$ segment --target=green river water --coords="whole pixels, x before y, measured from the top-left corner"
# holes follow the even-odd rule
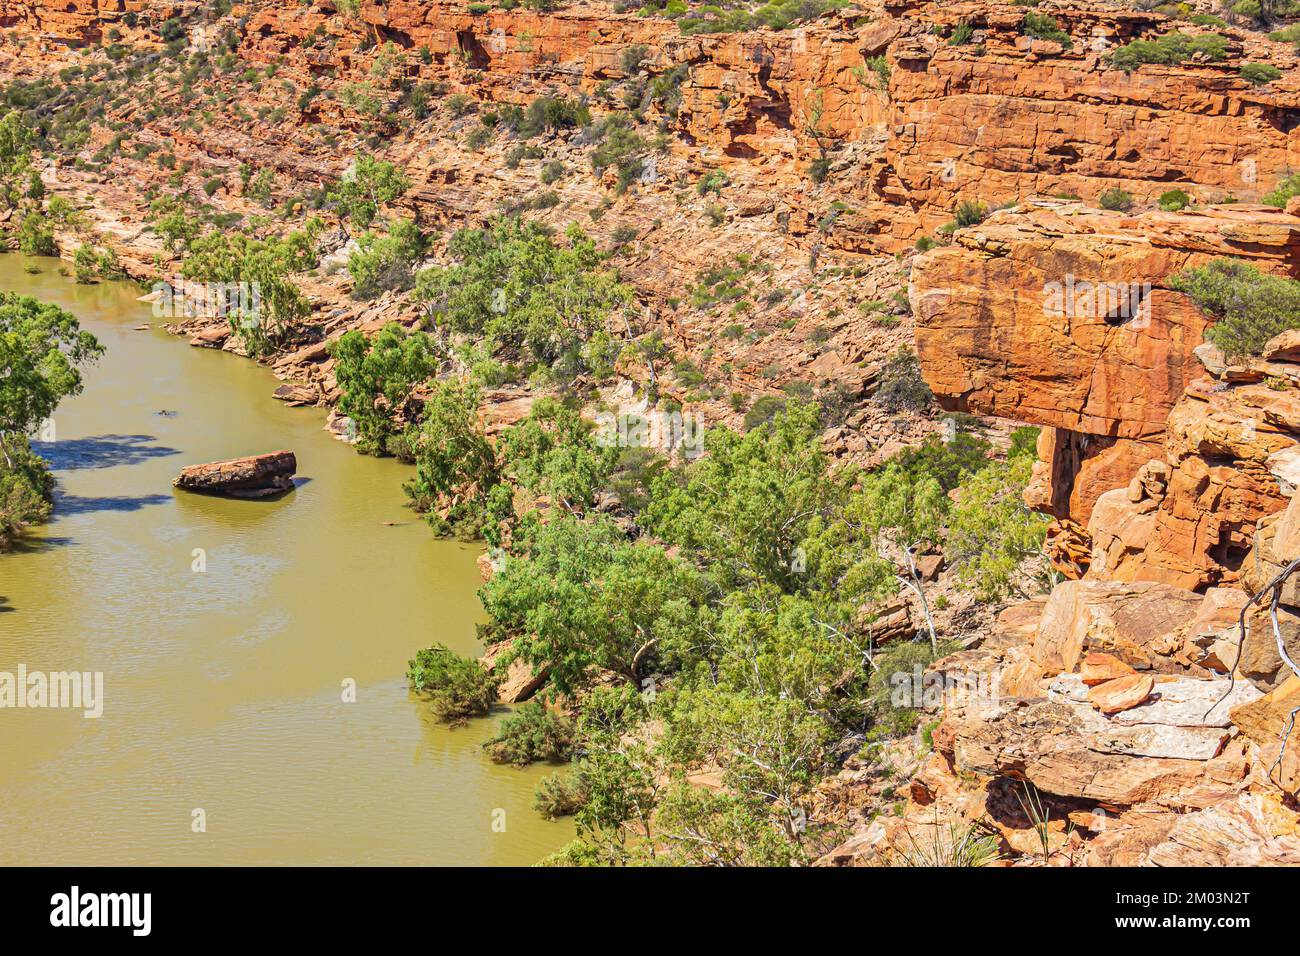
[[[404,685],[405,663],[417,649],[438,640],[461,652],[478,652],[473,625],[482,618],[474,547],[440,541],[402,503],[408,468],[358,455],[324,431],[321,410],[287,408],[269,397],[277,382],[264,367],[223,353],[193,348],[162,330],[133,283],[77,286],[48,259],[33,276],[20,255],[0,254],[0,286],[58,304],[76,314],[108,351],[85,375],[85,392],[58,408],[53,441],[36,444],[59,479],[55,518],[0,561],[0,671],[103,671],[105,703],[99,720],[68,710],[0,709],[0,864],[531,864],[572,837],[570,824],[545,822],[531,809],[532,789],[549,768],[516,769],[492,764],[480,750],[500,716],[457,729],[438,725]],[[240,501],[175,492],[170,482],[183,465],[280,449],[296,451],[300,486],[278,501]],[[356,681],[357,702],[343,702],[343,683]],[[195,572],[195,549],[203,549],[207,571]],[[206,833],[192,829],[198,808],[206,818]]]

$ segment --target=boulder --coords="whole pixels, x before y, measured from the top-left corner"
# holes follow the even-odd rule
[[[287,383],[276,388],[272,396],[292,406],[307,405],[312,405],[316,403],[319,397],[317,389],[313,386],[297,383]]]
[[[244,498],[257,498],[277,495],[294,488],[293,477],[296,471],[296,456],[292,451],[283,450],[274,452],[189,466],[185,467],[173,482],[174,487],[190,491]]]
[[[1081,580],[1058,583],[1046,605],[1032,651],[1043,675],[1076,671],[1085,653],[1096,651],[1108,653],[1137,669],[1176,672],[1184,667],[1170,654],[1181,645],[1177,632],[1195,613],[1203,598],[1192,591],[1153,582],[1122,583]]]
[[[536,674],[528,663],[518,658],[507,664],[505,676],[498,688],[498,700],[505,704],[515,704],[522,703],[532,698],[545,683],[549,676],[549,667],[544,666]],[[479,661],[491,672],[502,666],[500,661],[512,647],[512,639],[491,645]]]
[[[1283,332],[1271,339],[1264,347],[1261,357],[1266,361],[1293,362],[1300,362],[1300,330],[1292,329]]]
[[[916,571],[922,581],[932,581],[936,580],[944,566],[944,557],[940,554],[923,554],[915,558]]]
[[[1233,707],[1230,717],[1242,734],[1259,744],[1264,745],[1275,743],[1280,740],[1290,720],[1291,713],[1300,707],[1300,677],[1293,676],[1265,695],[1258,695]],[[1300,737],[1295,742],[1300,746]]]
[[[194,333],[189,340],[189,344],[194,347],[217,348],[222,348],[231,335],[231,329],[228,323],[223,323],[216,325],[210,326]]]

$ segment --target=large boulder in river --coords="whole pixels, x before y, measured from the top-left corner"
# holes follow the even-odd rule
[[[293,487],[292,477],[296,471],[296,455],[291,451],[282,450],[264,454],[189,466],[185,467],[173,482],[174,487],[192,491],[246,498],[265,497],[281,493]]]

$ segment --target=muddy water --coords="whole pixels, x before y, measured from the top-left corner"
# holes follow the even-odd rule
[[[404,686],[405,663],[417,648],[439,640],[462,652],[477,651],[473,626],[481,618],[474,548],[436,540],[403,505],[402,465],[360,457],[325,433],[319,410],[287,409],[269,397],[277,382],[263,367],[221,353],[189,347],[160,329],[132,330],[155,319],[126,282],[79,287],[58,274],[55,260],[37,260],[43,272],[30,276],[18,254],[0,255],[0,285],[71,309],[108,350],[87,374],[85,393],[59,407],[52,442],[37,445],[58,476],[57,516],[17,553],[0,556],[0,671],[103,671],[105,713],[97,720],[64,710],[0,709],[0,864],[530,864],[570,839],[570,825],[542,821],[531,809],[532,789],[548,769],[519,770],[490,764],[479,747],[500,717],[455,730],[434,723]],[[297,452],[301,485],[277,502],[234,501],[174,492],[169,482],[184,464],[279,449]],[[356,703],[342,701],[346,680],[356,681]],[[193,832],[201,809],[207,832]]]

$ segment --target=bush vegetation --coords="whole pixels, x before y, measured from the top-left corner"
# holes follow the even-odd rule
[[[443,355],[430,335],[420,331],[408,332],[397,323],[390,323],[370,339],[357,329],[348,331],[329,347],[335,362],[335,375],[340,390],[339,411],[350,418],[356,430],[357,449],[366,454],[394,454],[394,441],[398,436],[397,418],[410,421],[416,416],[409,403],[415,389],[433,376],[439,367]]]
[[[539,786],[535,804],[545,815],[575,815],[580,838],[550,862],[802,863],[826,849],[829,831],[806,825],[798,806],[836,763],[836,740],[912,731],[918,718],[883,701],[869,689],[886,681],[893,658],[873,659],[870,616],[860,610],[897,589],[896,568],[907,550],[939,543],[958,565],[961,583],[990,599],[1019,591],[1041,550],[1045,522],[1019,499],[1033,459],[1033,435],[1017,434],[1010,456],[1000,459],[986,440],[963,433],[910,450],[873,472],[832,468],[821,449],[819,407],[787,395],[744,434],[717,427],[705,435],[705,456],[689,463],[666,461],[639,484],[636,537],[589,506],[598,488],[614,486],[619,463],[562,402],[537,403],[531,416],[493,443],[482,433],[469,384],[439,382],[422,426],[437,457],[437,494],[445,506],[478,502],[479,519],[522,488],[562,505],[543,520],[534,512],[508,516],[507,557],[480,593],[488,619],[480,636],[488,643],[510,640],[496,667],[518,661],[549,674],[546,692],[580,703],[572,725],[539,702],[520,710],[486,746],[494,759],[515,763],[573,757],[573,767]],[[721,772],[724,788],[716,793],[691,786],[686,775],[705,767]],[[906,645],[909,667],[947,649],[938,641]],[[439,662],[436,681],[421,677],[419,686],[441,688],[453,683]],[[710,834],[708,855],[688,835]],[[443,703],[442,710],[463,715],[470,707]]]
[[[1278,68],[1270,64],[1254,63],[1247,63],[1240,66],[1239,73],[1240,77],[1255,86],[1267,84],[1280,78],[1282,74]]]
[[[1179,65],[1198,53],[1211,62],[1221,62],[1227,58],[1226,39],[1218,34],[1208,33],[1195,36],[1176,31],[1153,40],[1135,40],[1111,53],[1111,64],[1116,68],[1130,73],[1145,64]]]
[[[1217,259],[1204,266],[1185,270],[1172,278],[1170,287],[1189,295],[1199,308],[1219,319],[1206,333],[1206,338],[1232,358],[1259,355],[1269,340],[1281,332],[1300,327],[1300,281],[1265,274],[1250,264],[1237,260]]]
[[[1068,33],[1061,29],[1056,19],[1030,10],[1025,16],[1021,24],[1021,33],[1026,36],[1059,43],[1067,50],[1073,45]]]
[[[1102,193],[1098,200],[1101,208],[1114,211],[1129,211],[1133,205],[1133,197],[1123,189],[1116,187]]]
[[[459,656],[442,645],[435,645],[418,652],[408,665],[407,678],[412,690],[427,698],[436,717],[440,720],[455,724],[464,722],[470,717],[487,715],[496,701],[500,679],[475,660]]]
[[[483,745],[494,762],[523,766],[536,762],[567,762],[573,753],[575,727],[571,719],[545,707],[540,701],[534,700],[525,704],[503,721],[495,737]]]
[[[32,451],[28,439],[53,413],[63,399],[82,392],[81,367],[93,361],[104,351],[92,334],[82,330],[76,317],[56,306],[13,293],[0,291],[0,418],[0,549],[8,547],[25,526],[45,519],[51,512],[53,482],[42,459]]]
[[[611,315],[631,301],[631,291],[604,262],[605,258],[592,241],[574,226],[566,234],[567,245],[558,244],[546,226],[517,219],[501,219],[482,229],[461,230],[452,237],[447,249],[455,265],[426,270],[417,277],[416,295],[440,328],[476,340],[489,355],[499,351],[523,363],[525,375],[538,366],[548,367],[558,379],[570,378],[590,367],[590,356],[584,354],[584,346],[602,332]]]

